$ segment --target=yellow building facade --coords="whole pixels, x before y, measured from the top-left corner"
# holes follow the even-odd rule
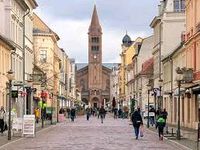
[[[4,37],[1,34],[0,37],[0,106],[4,106],[4,108],[8,108],[8,105],[6,100],[7,98],[7,88],[6,84],[8,81],[7,76],[6,78],[7,73],[11,68],[11,51],[15,49],[15,48],[8,39]]]
[[[53,107],[53,119],[57,118],[59,103],[57,98],[59,93],[59,86],[60,68],[60,64],[59,51],[60,50],[57,44],[57,42],[59,39],[58,35],[49,28],[36,14],[33,15],[34,29],[33,33],[34,39],[34,62],[36,66],[37,66],[43,70],[46,75],[46,79],[42,82],[45,82],[44,86],[40,89],[46,91],[47,93],[47,97],[46,104],[47,102],[47,107]],[[38,91],[38,96],[40,96],[42,91]]]

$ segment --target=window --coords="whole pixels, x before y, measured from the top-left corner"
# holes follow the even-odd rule
[[[99,43],[99,37],[92,37],[92,43]]]
[[[91,50],[92,48],[92,51],[99,51],[99,46],[92,46]]]
[[[174,0],[174,11],[176,12],[180,12],[185,11],[185,0]]]
[[[45,62],[47,61],[47,51],[45,50],[40,50],[40,62],[44,63]]]

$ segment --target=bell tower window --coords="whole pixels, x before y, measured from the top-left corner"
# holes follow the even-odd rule
[[[99,46],[93,46],[91,47],[92,51],[95,51],[93,52],[97,51],[96,52],[99,51]]]
[[[99,37],[92,37],[92,43],[99,43]]]

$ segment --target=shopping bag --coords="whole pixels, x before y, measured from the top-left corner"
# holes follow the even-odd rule
[[[144,128],[142,124],[140,127],[140,137],[143,137],[144,135]]]

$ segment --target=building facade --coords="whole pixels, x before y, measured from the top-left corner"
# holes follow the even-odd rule
[[[154,32],[154,44],[152,54],[153,54],[154,64],[154,88],[158,92],[156,92],[158,107],[162,107],[162,102],[163,96],[162,98],[163,92],[162,94],[163,78],[163,73],[162,69],[163,67],[161,62],[162,58],[169,54],[172,51],[181,43],[181,35],[185,30],[185,1],[183,0],[175,0],[177,1],[171,0],[167,0],[169,1],[161,0],[159,7],[158,5],[159,10],[159,14],[153,20],[150,25],[153,28]]]
[[[7,81],[8,83],[7,75],[6,77],[8,71],[11,70],[11,59],[12,51],[15,50],[14,44],[9,40],[5,37],[0,34],[0,106],[2,106],[6,109],[4,110],[8,110],[7,92]]]
[[[12,102],[12,106],[16,111],[18,117],[22,117],[22,115],[28,113],[32,113],[32,103],[30,88],[24,88],[27,87],[31,87],[28,82],[27,84],[28,79],[28,75],[29,77],[32,75],[33,63],[33,52],[32,23],[32,12],[37,6],[37,4],[35,0],[20,0],[22,1],[14,0],[9,0],[5,1],[2,1],[0,5],[1,17],[0,33],[3,35],[13,42],[16,48],[15,52],[12,56],[12,66],[11,66],[15,76],[15,80],[13,83],[13,90],[14,90],[18,91],[18,95],[19,94],[17,98],[13,98]],[[31,61],[27,61],[24,59],[27,59]],[[32,67],[26,67],[26,65],[30,66]]]
[[[34,64],[42,70],[46,76],[42,81],[44,86],[40,89],[43,90],[38,92],[40,98],[41,96],[42,91],[45,91],[47,94],[47,98],[46,96],[45,103],[46,103],[48,108],[53,108],[53,120],[56,120],[59,106],[59,102],[58,99],[59,93],[60,63],[61,61],[59,57],[59,52],[60,48],[58,47],[57,42],[60,39],[58,35],[49,28],[35,13],[33,16],[34,28],[33,32],[34,42]]]

